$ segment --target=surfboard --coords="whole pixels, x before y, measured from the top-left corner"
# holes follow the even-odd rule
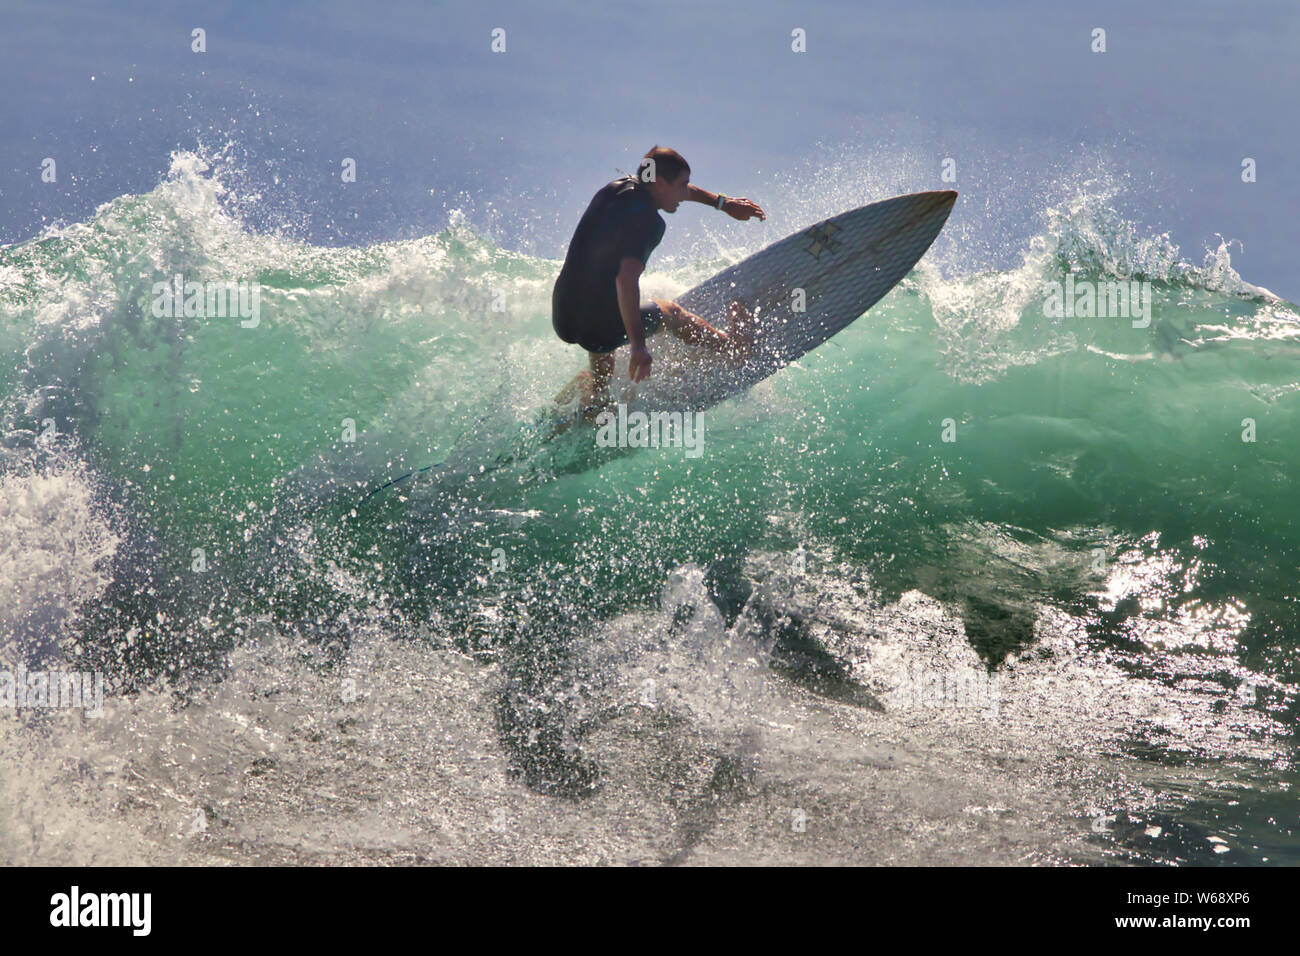
[[[725,331],[730,304],[737,300],[755,316],[755,342],[747,361],[741,367],[704,348],[683,345],[664,329],[647,341],[654,359],[651,377],[633,385],[627,371],[627,349],[618,350],[611,393],[624,399],[630,410],[704,410],[752,387],[826,341],[865,313],[906,276],[928,250],[946,222],[957,197],[956,191],[931,191],[899,196],[857,208],[805,227],[724,270],[674,299],[678,304]],[[575,416],[580,375],[556,400]]]

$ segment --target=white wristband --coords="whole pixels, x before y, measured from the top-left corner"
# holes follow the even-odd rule
[[[725,202],[728,197],[723,194],[719,193],[716,208],[721,211]]]

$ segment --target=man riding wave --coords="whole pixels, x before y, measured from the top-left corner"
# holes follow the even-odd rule
[[[630,345],[629,372],[634,383],[650,375],[652,358],[645,339],[663,327],[687,344],[703,345],[739,364],[745,360],[753,340],[753,317],[738,299],[728,306],[730,329],[724,332],[672,301],[656,300],[642,307],[639,282],[649,257],[664,236],[665,224],[658,210],[674,213],[683,200],[707,203],[738,220],[765,219],[765,212],[751,200],[712,193],[690,183],[690,168],[683,157],[671,148],[655,146],[643,156],[637,175],[618,178],[598,190],[578,224],[552,293],[553,328],[563,341],[583,347],[590,355],[590,384],[585,409],[588,418],[610,402],[608,388],[614,365],[613,352],[624,344]]]

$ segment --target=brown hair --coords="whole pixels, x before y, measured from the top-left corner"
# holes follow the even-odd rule
[[[661,177],[668,182],[675,181],[684,172],[689,174],[690,168],[685,159],[676,151],[670,148],[656,145],[644,155],[638,167],[637,178],[643,182],[653,181]],[[653,167],[648,161],[653,160]],[[653,176],[648,172],[653,169]]]

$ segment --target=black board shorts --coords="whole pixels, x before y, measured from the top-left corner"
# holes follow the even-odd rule
[[[567,343],[576,344],[590,352],[609,353],[629,342],[621,315],[616,310],[611,314],[607,307],[585,309],[580,306],[563,311],[553,306],[553,327],[560,338]],[[657,305],[642,305],[640,311],[645,335],[649,336],[661,328],[665,315]]]

